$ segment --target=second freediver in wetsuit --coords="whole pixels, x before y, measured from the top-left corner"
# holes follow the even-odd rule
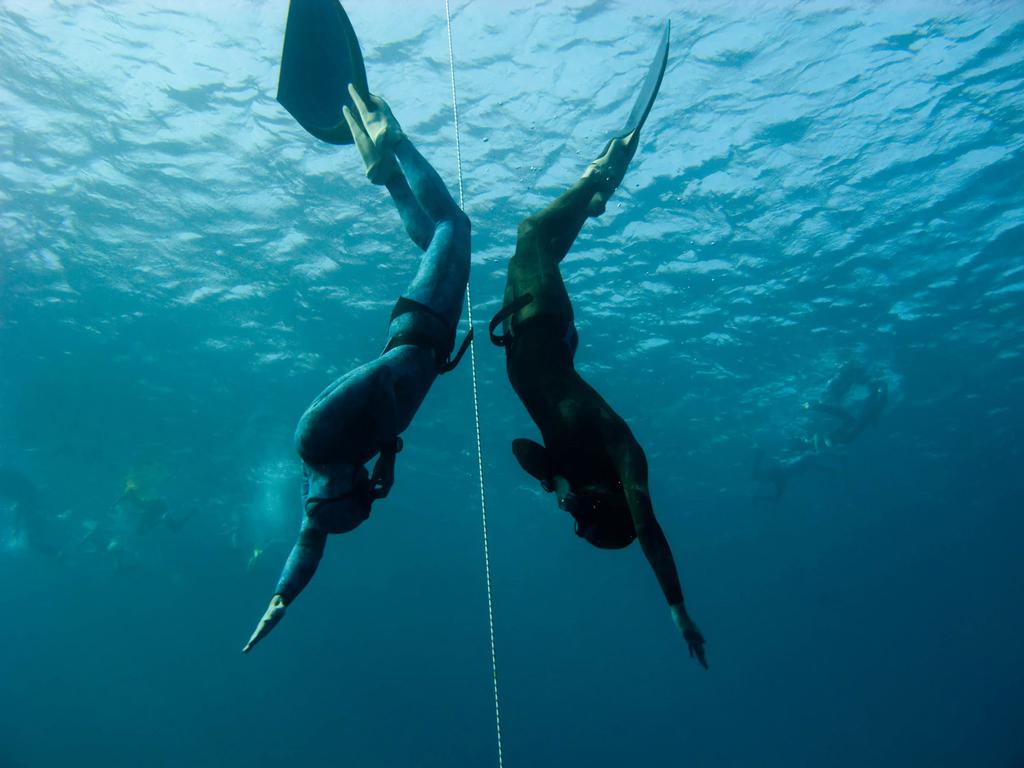
[[[344,107],[344,113],[372,183],[387,187],[412,241],[424,251],[417,275],[393,308],[386,345],[380,357],[345,374],[324,390],[301,416],[294,439],[304,467],[303,495],[304,511],[298,540],[289,556],[268,609],[244,649],[246,653],[272,630],[317,570],[329,534],[350,532],[368,518],[373,502],[386,496],[394,481],[395,456],[401,448],[400,434],[406,429],[437,376],[453,368],[467,347],[468,336],[453,361],[451,357],[470,267],[470,223],[437,174],[406,137],[384,100],[372,96],[368,105],[352,87],[349,91],[359,115]],[[364,466],[378,456],[371,475]]]
[[[546,209],[520,223],[515,253],[509,264],[504,306],[491,323],[492,340],[505,348],[508,378],[542,434],[544,445],[525,439],[514,440],[513,452],[523,469],[541,482],[543,489],[556,494],[559,507],[573,516],[576,534],[598,548],[619,549],[637,539],[656,576],[690,652],[706,669],[705,640],[687,612],[672,552],[653,511],[648,489],[648,467],[645,454],[626,423],[573,367],[578,340],[572,305],[559,268],[587,218],[601,215],[611,194],[618,187],[638,146],[639,134],[637,130],[625,137],[613,140],[599,159],[590,165],[581,178]],[[493,333],[500,323],[504,336]]]

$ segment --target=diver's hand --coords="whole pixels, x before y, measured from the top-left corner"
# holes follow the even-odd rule
[[[395,481],[395,466],[397,454],[403,450],[403,442],[401,436],[395,436],[393,440],[384,441],[380,447],[380,454],[374,466],[371,476],[371,495],[374,500],[386,498]]]
[[[688,646],[690,657],[695,658],[706,670],[708,666],[705,651],[705,640],[696,624],[691,620],[682,604],[671,606],[671,611],[673,619],[683,636]]]
[[[384,457],[380,458],[374,468],[371,480],[371,495],[374,500],[386,498],[394,484],[395,478],[394,474],[395,468],[394,455],[388,458]]]
[[[281,595],[274,595],[266,611],[249,640],[243,649],[242,653],[247,653],[259,642],[269,634],[274,627],[278,624],[285,614],[286,606]]]

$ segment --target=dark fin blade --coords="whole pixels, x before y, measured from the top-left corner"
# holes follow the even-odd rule
[[[291,0],[283,48],[277,100],[313,136],[331,144],[352,144],[353,140],[342,113],[342,106],[353,106],[346,87],[350,82],[366,100],[369,93],[362,54],[352,25],[338,0]]]
[[[643,127],[658,94],[667,64],[668,58],[670,35],[670,21],[666,20],[660,43],[657,52],[640,89],[636,101],[623,129],[617,136],[623,139]]]

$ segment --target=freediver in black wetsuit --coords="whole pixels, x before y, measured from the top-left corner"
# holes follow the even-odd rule
[[[514,440],[513,453],[525,471],[540,481],[543,489],[556,495],[559,507],[573,516],[576,534],[598,548],[620,549],[637,538],[671,608],[672,615],[691,653],[706,669],[705,640],[687,612],[672,552],[653,510],[648,488],[648,464],[643,450],[625,422],[573,367],[578,340],[573,310],[559,267],[588,218],[602,215],[610,195],[618,187],[637,148],[639,130],[613,141],[575,184],[543,211],[525,219],[519,226],[515,253],[509,264],[503,308],[491,322],[492,341],[505,347],[508,378],[541,433],[544,445],[525,439]],[[494,334],[500,323],[504,335]]]

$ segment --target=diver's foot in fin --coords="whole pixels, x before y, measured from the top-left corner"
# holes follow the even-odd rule
[[[400,171],[393,153],[390,148],[377,146],[369,136],[363,125],[346,104],[343,108],[343,115],[349,127],[358,151],[366,167],[366,176],[374,185],[385,185]]]
[[[406,137],[399,124],[386,101],[378,96],[370,94],[370,104],[366,103],[356,89],[350,83],[349,93],[358,112],[366,133],[378,149],[392,148]]]
[[[625,137],[616,137],[609,142],[601,156],[590,164],[581,178],[587,179],[595,177],[600,187],[590,200],[587,211],[589,217],[597,217],[604,213],[608,200],[623,180],[625,173],[638,147],[639,135],[634,132]]]

